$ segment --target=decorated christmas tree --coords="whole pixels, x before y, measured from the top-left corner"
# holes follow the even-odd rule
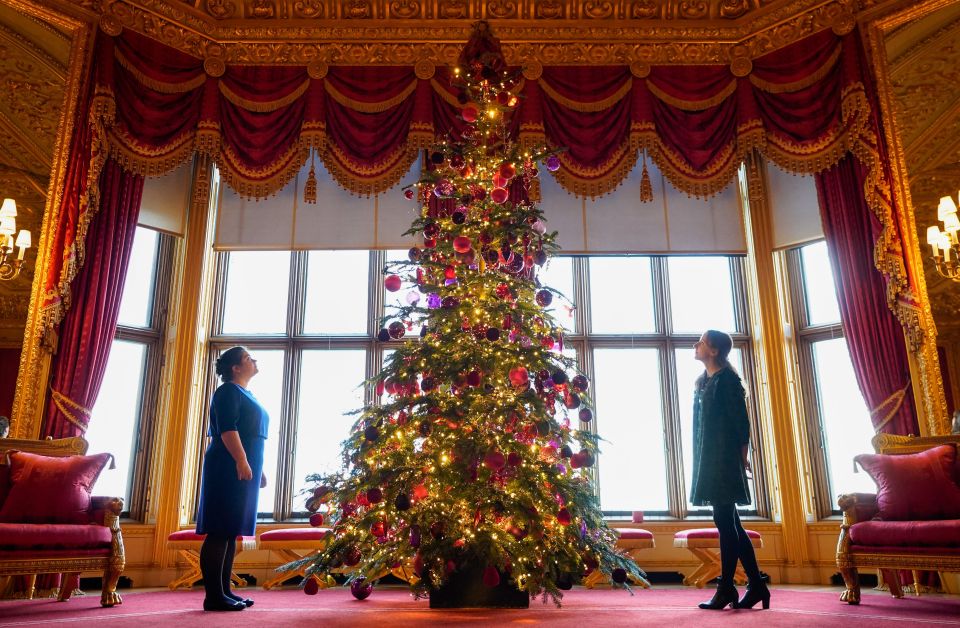
[[[518,104],[518,75],[505,65],[498,43],[481,23],[449,76],[462,107],[445,140],[429,152],[424,176],[405,193],[420,206],[410,232],[423,242],[409,251],[409,262],[389,263],[384,270],[387,291],[406,291],[406,305],[389,313],[379,334],[380,341],[399,340],[418,324],[421,336],[398,344],[373,382],[380,400],[362,409],[343,448],[344,469],[334,476],[314,476],[307,508],[315,513],[310,522],[332,528],[325,551],[309,558],[307,593],[332,572],[348,572],[359,598],[374,579],[392,571],[405,577],[418,595],[437,589],[462,570],[479,572],[486,587],[509,581],[520,590],[559,602],[562,592],[590,570],[599,569],[617,587],[644,577],[636,565],[616,548],[617,534],[605,524],[591,479],[599,438],[589,430],[592,415],[588,380],[563,353],[562,329],[550,315],[556,292],[539,284],[538,273],[555,250],[555,233],[547,233],[543,211],[528,196],[538,177],[538,162],[555,171],[560,160],[545,147],[522,147],[513,137],[511,115]]]

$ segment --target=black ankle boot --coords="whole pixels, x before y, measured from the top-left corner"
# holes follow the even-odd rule
[[[745,594],[737,603],[736,608],[752,608],[758,602],[762,602],[762,609],[769,609],[771,594],[766,584],[762,582],[748,584]]]
[[[204,599],[203,606],[204,611],[224,612],[225,611],[240,611],[246,609],[246,605],[242,602],[235,602],[232,600],[225,598],[218,600],[210,600]]]
[[[735,586],[731,584],[726,584],[720,583],[713,597],[710,600],[699,604],[699,608],[709,610],[723,610],[728,604],[736,609],[738,600],[738,592]]]

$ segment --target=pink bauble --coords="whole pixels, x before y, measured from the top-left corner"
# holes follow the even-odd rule
[[[520,387],[528,385],[529,381],[529,375],[527,369],[522,366],[513,367],[509,372],[509,378],[513,386]]]
[[[395,292],[399,290],[401,286],[402,282],[401,278],[396,275],[390,275],[385,278],[384,283],[386,289],[391,292]]]
[[[484,457],[484,465],[488,468],[495,471],[503,468],[506,463],[506,458],[503,453],[494,449],[488,452]]]
[[[466,253],[470,251],[472,247],[472,243],[469,237],[463,236],[457,236],[453,241],[453,247],[456,252],[462,254]]]

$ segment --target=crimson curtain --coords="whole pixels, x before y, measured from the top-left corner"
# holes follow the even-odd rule
[[[867,174],[864,166],[852,156],[847,156],[832,168],[816,175],[822,222],[835,277],[842,323],[858,385],[870,410],[874,427],[880,432],[903,435],[919,433],[912,393],[907,385],[909,381],[908,363],[902,327],[888,306],[884,278],[874,267],[874,246],[882,227],[867,205],[863,192]],[[906,387],[905,395],[897,394]]]
[[[85,432],[90,410],[95,402],[101,385],[115,333],[121,298],[136,227],[143,189],[143,176],[123,170],[116,161],[108,158],[100,178],[100,209],[92,219],[86,241],[86,259],[72,285],[72,304],[60,327],[58,349],[51,366],[50,398],[42,435],[56,438],[81,435]]]

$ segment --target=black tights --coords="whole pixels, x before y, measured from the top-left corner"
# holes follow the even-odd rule
[[[235,554],[236,536],[223,536],[208,534],[202,545],[200,553],[200,564],[207,600],[215,602],[241,599],[231,592],[230,581]]]
[[[713,518],[719,533],[721,560],[721,586],[732,586],[738,558],[751,584],[762,582],[753,546],[751,541],[741,524],[735,504],[731,503],[713,504]]]

